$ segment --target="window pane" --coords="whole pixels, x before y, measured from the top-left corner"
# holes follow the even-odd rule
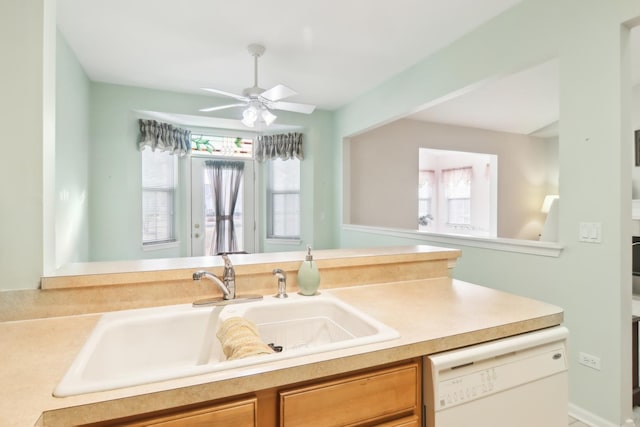
[[[272,223],[273,225],[272,236],[281,237],[299,237],[300,231],[299,194],[295,193],[284,193],[286,194],[272,193]]]
[[[218,156],[250,158],[253,156],[253,140],[248,138],[208,135],[192,135],[192,152],[197,153],[200,155],[205,155],[209,154]]]
[[[175,157],[167,152],[153,151],[147,147],[142,153],[142,186],[146,188],[174,188],[176,179],[175,176]]]
[[[465,198],[463,199],[448,199],[448,224],[468,225],[471,223],[470,206],[470,198]]]
[[[465,167],[464,168],[452,169],[442,171],[443,182],[445,187],[445,194],[447,198],[469,198],[471,194],[472,167]]]
[[[143,192],[143,243],[173,240],[173,206],[174,192],[171,190],[145,190]]]
[[[296,159],[287,160],[285,161],[279,159],[277,160],[273,160],[271,166],[271,189],[274,191],[294,191],[299,192],[300,178],[300,161]]]

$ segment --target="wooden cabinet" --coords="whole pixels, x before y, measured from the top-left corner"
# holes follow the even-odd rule
[[[114,420],[110,422],[92,424],[92,426],[153,427],[189,427],[222,426],[245,427],[255,427],[258,425],[257,420],[257,398],[253,397],[230,402],[213,404],[195,409],[179,409],[162,415],[154,414],[138,417],[134,420]]]
[[[418,361],[406,364],[367,372],[360,374],[290,389],[279,393],[280,417],[280,427],[302,426],[313,427],[374,425],[395,426],[418,426],[420,422],[421,403],[420,382],[420,369]]]
[[[155,413],[85,425],[85,427],[114,426],[139,427],[145,426],[166,427],[228,426],[233,427],[325,427],[338,426],[421,427],[421,359],[406,362],[279,388],[262,390],[251,396],[223,402],[218,401],[193,407],[174,408]]]

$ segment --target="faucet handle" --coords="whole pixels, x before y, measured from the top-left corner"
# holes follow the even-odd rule
[[[277,268],[272,271],[273,275],[277,277],[278,281],[278,293],[274,296],[277,298],[287,298],[288,296],[286,292],[286,273],[281,269]]]

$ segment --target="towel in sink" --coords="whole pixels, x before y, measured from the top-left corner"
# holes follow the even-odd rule
[[[216,334],[222,345],[223,351],[228,360],[238,359],[256,355],[273,353],[273,350],[261,340],[256,327],[252,322],[241,317],[231,317],[224,321]]]

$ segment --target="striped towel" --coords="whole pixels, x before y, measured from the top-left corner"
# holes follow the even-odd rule
[[[228,360],[239,359],[256,355],[273,353],[273,350],[267,345],[262,342],[258,333],[256,326],[252,322],[241,317],[231,317],[224,321],[216,334],[222,345],[223,351]]]

